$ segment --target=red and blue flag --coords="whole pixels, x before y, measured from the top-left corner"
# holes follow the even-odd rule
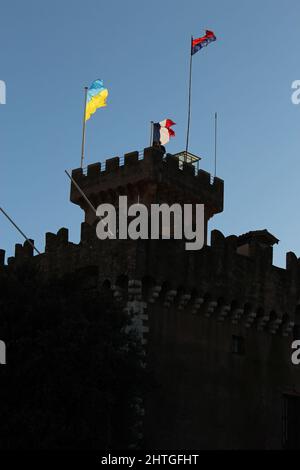
[[[196,39],[192,39],[191,50],[191,54],[193,55],[197,52],[204,47],[205,47],[212,42],[216,41],[216,37],[214,33],[212,31],[206,30],[206,32],[205,36]]]

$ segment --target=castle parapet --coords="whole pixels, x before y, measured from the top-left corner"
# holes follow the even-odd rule
[[[28,241],[26,240],[23,245],[21,244],[16,244],[15,247],[15,260],[18,261],[22,261],[27,259],[28,258],[33,257],[34,251],[33,247],[34,245],[34,240],[30,240]]]
[[[88,166],[86,171],[79,169],[74,169],[71,175],[95,207],[104,202],[109,202],[116,205],[119,194],[127,195],[133,200],[128,203],[135,203],[138,196],[141,203],[148,205],[153,202],[168,203],[172,204],[176,202],[182,203],[191,202],[204,204],[206,209],[206,220],[223,210],[223,197],[224,187],[223,180],[216,178],[212,178],[210,174],[201,169],[197,172],[192,163],[180,162],[178,158],[169,154],[165,156],[159,148],[153,147],[144,148],[143,153],[135,152],[128,153],[122,158],[117,157],[111,158],[102,163],[95,163]],[[70,200],[81,207],[85,212],[85,221],[92,224],[95,220],[95,215],[75,186],[71,184]]]
[[[45,249],[46,253],[49,252],[54,251],[60,248],[66,247],[69,243],[69,239],[68,230],[67,228],[61,228],[56,234],[49,232],[46,233],[46,238]]]

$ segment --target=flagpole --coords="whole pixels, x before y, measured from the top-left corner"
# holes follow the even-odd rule
[[[35,246],[32,242],[24,233],[18,226],[4,210],[4,209],[0,207],[0,210],[3,214],[9,221],[17,230],[24,238],[29,244],[33,249],[34,250],[39,254],[41,254],[40,252]]]
[[[65,172],[68,177],[82,196],[92,210],[95,214],[97,217],[97,211],[96,209],[86,195],[67,170],[65,170]],[[114,236],[109,227],[108,228],[108,232],[113,236]],[[100,218],[100,221],[102,221],[102,218]]]
[[[218,119],[217,112],[215,112],[215,143],[214,160],[214,177],[216,177],[217,171],[217,129]]]
[[[154,122],[152,121],[150,121],[150,147],[153,146],[153,126]]]
[[[187,127],[186,146],[186,150],[184,160],[185,161],[187,160],[187,156],[189,143],[190,123],[191,113],[191,103],[192,83],[192,46],[193,36],[191,36],[191,40],[190,57],[189,77],[189,88],[188,107],[188,116]]]
[[[82,140],[81,157],[81,168],[83,168],[84,156],[85,146],[85,142],[86,124],[86,111],[87,99],[87,95],[88,87],[84,87],[84,105],[83,124]]]

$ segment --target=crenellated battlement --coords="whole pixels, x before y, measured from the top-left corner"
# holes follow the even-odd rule
[[[56,234],[47,232],[44,253],[34,256],[32,246],[26,241],[23,245],[17,244],[15,248],[15,256],[8,259],[8,264],[4,265],[4,251],[0,250],[0,269],[9,270],[26,263],[33,263],[45,277],[59,277],[83,268],[98,267],[99,287],[106,279],[114,286],[118,285],[118,279],[125,276],[128,280],[139,279],[143,285],[145,301],[152,303],[160,300],[164,309],[168,309],[172,305],[180,310],[187,309],[191,313],[204,315],[205,318],[214,318],[219,322],[227,319],[234,325],[243,323],[246,328],[255,327],[258,331],[263,330],[273,334],[277,333],[288,335],[292,330],[295,320],[295,314],[300,304],[300,261],[293,252],[286,253],[286,269],[276,267],[272,263],[272,246],[262,243],[260,234],[265,231],[253,232],[253,237],[233,236],[226,237],[215,229],[211,234],[211,245],[193,253],[185,251],[182,240],[98,240],[94,227],[84,222],[81,226],[81,239],[79,244],[70,243],[67,228],[61,228]],[[242,245],[243,253],[239,252]]]
[[[207,245],[201,250],[193,252],[192,257],[204,258],[209,251],[219,257],[219,261],[226,259],[228,265],[234,264],[234,259],[239,260],[246,266],[251,264],[264,270],[270,269],[282,276],[289,275],[294,278],[300,277],[300,259],[292,252],[286,253],[286,268],[281,268],[273,265],[272,260],[272,255],[273,249],[269,246],[263,246],[253,240],[249,244],[248,254],[243,254],[239,252],[239,236],[231,235],[226,237],[218,230],[211,231],[211,246]],[[45,251],[39,255],[34,255],[33,245],[35,240],[30,240],[31,244],[26,240],[23,245],[19,243],[15,245],[15,255],[7,259],[7,265],[11,265],[14,261],[26,262],[31,258],[38,260],[46,255],[60,251],[63,259],[65,249],[77,249],[84,246],[87,243],[92,244],[95,249],[105,249],[107,245],[115,244],[120,245],[123,240],[109,240],[101,241],[97,239],[95,227],[85,222],[81,223],[81,236],[79,244],[69,241],[69,230],[64,227],[59,229],[57,233],[47,232],[45,235]],[[184,240],[140,240],[134,241],[128,239],[127,244],[133,245],[135,244],[144,245],[148,250],[151,244],[156,250],[161,245],[165,254],[172,253],[177,260],[180,253],[187,258],[191,258],[191,253],[186,252],[183,247]],[[0,249],[0,266],[5,266],[5,250]],[[219,274],[217,269],[214,274]]]
[[[62,228],[56,233],[46,233],[44,253],[34,256],[32,245],[28,241],[15,247],[15,256],[8,259],[8,264],[4,265],[5,253],[0,249],[0,269],[6,271],[26,263],[32,263],[44,277],[60,277],[68,273],[92,268],[98,273],[97,285],[101,286],[107,280],[114,288],[116,299],[127,295],[128,282],[133,280],[142,286],[142,299],[149,305],[159,302],[163,309],[173,308],[221,321],[230,320],[230,324],[235,325],[243,323],[246,328],[254,327],[257,331],[267,331],[271,333],[290,334],[300,302],[300,261],[294,253],[287,253],[286,269],[279,268],[273,265],[273,245],[279,241],[266,230],[253,231],[239,236],[225,236],[215,229],[211,234],[211,243],[199,251],[185,251],[185,240],[166,239],[154,240],[99,240],[96,235],[96,217],[76,187],[71,184],[71,201],[81,206],[86,213],[85,222],[81,223],[81,241],[77,244],[70,242],[67,228]],[[150,147],[141,152],[128,153],[122,158],[116,157],[88,166],[86,171],[79,169],[74,170],[71,175],[95,207],[104,202],[115,204],[120,195],[127,195],[130,203],[141,202],[147,206],[153,203],[202,203],[205,207],[205,223],[215,214],[222,211],[224,186],[223,181],[202,170],[197,171],[192,164],[181,161],[175,156],[162,153],[159,148]],[[120,277],[127,280],[126,286],[117,284]]]
[[[170,203],[179,202],[204,203],[206,207],[206,220],[223,210],[223,203],[224,181],[218,178],[212,178],[210,174],[203,170],[197,170],[191,163],[179,162],[178,157],[168,154],[164,156],[160,150],[154,147],[144,148],[143,153],[133,152],[126,154],[123,158],[115,157],[107,160],[103,163],[96,163],[89,165],[85,171],[81,168],[73,170],[71,175],[95,207],[104,202],[116,203],[118,195],[128,195],[130,203],[136,202],[138,197],[141,202],[148,205],[155,200]],[[79,205],[86,213],[86,221],[92,223],[96,218],[74,185],[72,183],[70,198],[72,202]]]
[[[115,157],[107,159],[103,162],[93,163],[84,168],[78,168],[72,171],[72,175],[76,182],[85,186],[96,178],[101,178],[105,181],[106,176],[114,176],[118,177],[131,175],[133,169],[137,167],[142,174],[145,166],[148,172],[151,163],[161,163],[162,165],[159,169],[164,169],[173,176],[181,178],[185,178],[192,183],[197,184],[201,183],[207,190],[213,188],[219,191],[224,189],[224,181],[217,177],[212,178],[211,174],[203,170],[198,170],[190,163],[183,163],[182,168],[179,161],[176,156],[169,154],[165,156],[159,151],[152,147],[145,148],[143,152],[131,152],[126,154],[122,157]],[[153,172],[153,176],[156,176],[156,172]],[[72,187],[75,193],[76,188]]]

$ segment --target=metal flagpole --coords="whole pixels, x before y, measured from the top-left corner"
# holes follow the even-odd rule
[[[189,89],[188,108],[188,118],[187,127],[186,146],[186,150],[184,160],[185,161],[187,160],[187,156],[189,143],[190,121],[191,115],[191,102],[192,82],[192,46],[193,36],[191,36],[191,40],[190,59],[189,78]]]
[[[96,215],[96,208],[95,208],[87,197],[76,182],[72,177],[66,169],[65,172],[69,178],[76,188],[80,193],[85,200],[89,206],[95,213]]]
[[[65,172],[71,181],[82,196],[85,200],[89,206],[95,213],[96,215],[96,209],[92,204],[80,187],[72,177],[66,169]],[[108,231],[113,237],[113,234],[109,228],[108,226]],[[102,218],[100,218],[100,221],[102,221]]]
[[[150,147],[153,146],[153,126],[154,122],[152,121],[150,121]]]
[[[4,209],[0,207],[0,210],[11,223],[24,238],[30,245],[38,254],[41,254],[37,248],[36,248],[32,242],[22,231],[17,225],[4,210]]]
[[[214,177],[216,177],[217,171],[217,126],[218,122],[217,121],[218,119],[217,112],[215,112],[215,144],[214,161]]]
[[[84,95],[84,105],[83,124],[82,140],[81,157],[81,168],[83,168],[84,157],[85,143],[86,122],[86,111],[87,99],[87,95],[88,87],[85,87],[84,90],[85,90]]]

